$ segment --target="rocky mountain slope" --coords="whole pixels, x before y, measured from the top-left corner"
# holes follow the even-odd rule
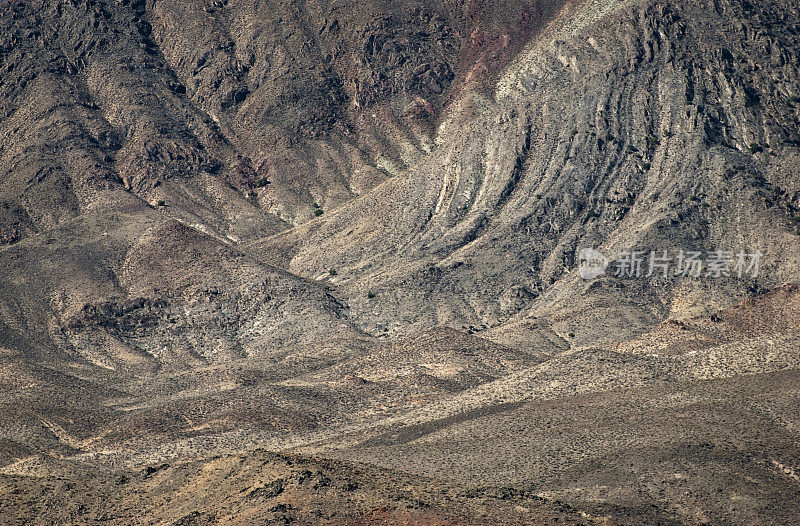
[[[411,169],[404,177],[394,179],[318,221],[257,243],[253,251],[285,256],[288,269],[313,278],[323,269],[337,268],[336,282],[369,330],[392,324],[403,330],[439,325],[489,327],[533,317],[569,318],[562,333],[574,332],[581,341],[597,341],[591,322],[599,299],[613,305],[606,323],[619,328],[646,327],[667,316],[725,306],[751,289],[793,281],[798,262],[798,185],[797,42],[793,20],[760,31],[748,25],[790,16],[787,12],[744,13],[742,6],[720,7],[721,14],[706,4],[682,6],[588,3],[585,18],[555,21],[553,32],[534,42],[505,73],[492,100],[461,101],[471,109],[441,123],[437,152]],[[598,247],[612,257],[623,250],[715,250],[763,252],[765,266],[759,281],[668,279],[644,290],[633,280],[599,281],[588,295],[575,271],[580,247]],[[769,67],[761,66],[766,45],[780,50]],[[585,27],[599,7],[615,13]],[[367,290],[379,301],[367,301]]]
[[[798,350],[800,234],[800,10],[793,2],[614,0],[239,1],[235,0],[5,0],[0,9],[0,506],[27,522],[193,524],[238,522],[462,524],[507,523],[790,524],[798,512]],[[680,272],[685,255],[696,250],[707,260],[717,251],[729,252],[729,268]],[[581,251],[589,247],[608,257],[608,272],[591,280],[581,275]],[[642,272],[617,272],[627,251],[641,252]],[[669,272],[647,268],[653,254],[668,254]],[[760,266],[733,268],[739,254],[759,257]]]

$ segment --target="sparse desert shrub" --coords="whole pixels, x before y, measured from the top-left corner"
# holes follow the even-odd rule
[[[270,184],[270,182],[266,177],[262,177],[256,181],[256,187],[259,188],[263,188]]]
[[[314,211],[314,215],[317,217],[318,217],[324,214],[324,211],[318,208],[317,207]]]

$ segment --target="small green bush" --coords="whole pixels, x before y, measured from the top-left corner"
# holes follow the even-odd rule
[[[272,183],[265,177],[262,177],[256,181],[256,187],[258,188],[262,188]]]
[[[324,211],[318,208],[314,210],[314,215],[318,217],[324,214]]]
[[[166,204],[164,200],[160,200],[157,202],[157,206],[159,207],[163,207],[167,205]]]

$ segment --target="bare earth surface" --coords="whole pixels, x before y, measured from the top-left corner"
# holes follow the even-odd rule
[[[794,1],[700,0],[425,0],[415,1],[257,0],[5,0],[0,3],[0,517],[8,524],[439,524],[795,524],[800,514],[800,10]],[[631,250],[761,253],[759,272],[687,275],[617,276],[618,253]],[[582,248],[595,248],[612,260],[607,274],[587,281],[578,272]]]

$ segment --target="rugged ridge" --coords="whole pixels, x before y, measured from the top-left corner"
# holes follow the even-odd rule
[[[606,301],[629,303],[647,293],[645,305],[613,305],[627,317],[612,323],[628,325],[632,317],[644,328],[681,308],[691,311],[713,305],[728,306],[752,287],[767,288],[790,280],[797,265],[797,144],[797,54],[793,12],[773,6],[746,18],[742,7],[732,3],[721,15],[710,5],[617,4],[613,15],[568,34],[557,22],[553,33],[521,55],[499,83],[496,101],[482,100],[485,109],[471,120],[443,124],[438,133],[439,150],[402,178],[394,179],[322,220],[256,243],[254,253],[275,247],[274,254],[290,254],[285,265],[294,272],[314,277],[320,269],[337,268],[337,282],[372,330],[400,317],[404,322],[395,325],[417,328],[442,325],[494,327],[529,309],[535,315],[552,315],[569,304],[611,295]],[[612,255],[621,250],[696,249],[759,250],[766,255],[762,283],[708,282],[675,279],[647,290],[620,279],[596,283],[591,295],[580,295],[582,280],[576,279],[577,249],[596,246]],[[766,41],[781,50],[768,69],[758,66]],[[727,35],[744,35],[734,61],[718,43],[735,41]],[[786,21],[761,32],[747,27],[761,18]],[[578,317],[565,333],[592,326]],[[383,302],[364,299],[368,288]],[[691,297],[700,288],[703,297]],[[388,203],[382,196],[397,196]]]
[[[793,2],[728,0],[377,1],[5,0],[0,7],[0,506],[18,522],[193,524],[248,522],[356,524],[369,520],[397,523],[791,524],[798,513],[798,347],[800,243],[800,10]],[[723,276],[580,277],[578,253],[591,246],[615,260],[622,250],[761,252],[760,274]]]

